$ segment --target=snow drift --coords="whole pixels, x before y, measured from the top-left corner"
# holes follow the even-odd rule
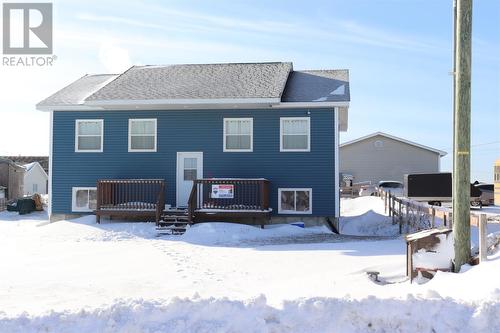
[[[14,318],[0,316],[0,331],[5,333],[66,332],[92,333],[97,332],[180,332],[319,332],[498,332],[500,328],[500,302],[485,302],[480,305],[456,302],[455,300],[438,297],[427,299],[410,296],[403,300],[389,299],[383,300],[371,297],[360,300],[349,299],[317,298],[284,302],[282,309],[267,305],[266,297],[262,296],[246,302],[223,299],[200,299],[194,300],[175,298],[165,302],[157,302],[137,300],[133,301],[121,301],[111,306],[93,310],[82,310],[78,312],[51,312],[41,316],[24,315]]]

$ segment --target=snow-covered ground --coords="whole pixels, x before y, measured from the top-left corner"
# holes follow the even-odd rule
[[[461,274],[441,273],[425,285],[411,284],[405,279],[405,243],[384,214],[381,199],[368,197],[342,202],[343,214],[342,231],[349,231],[353,236],[336,236],[323,227],[308,228],[286,225],[269,227],[265,229],[235,224],[213,223],[195,225],[183,235],[158,237],[151,223],[104,223],[96,226],[93,216],[49,224],[44,212],[21,216],[8,212],[0,212],[0,332],[364,332],[368,331],[379,332],[500,332],[500,253],[490,256],[488,261]],[[375,282],[368,277],[366,271],[380,271],[380,282]],[[359,235],[392,236],[364,238]]]

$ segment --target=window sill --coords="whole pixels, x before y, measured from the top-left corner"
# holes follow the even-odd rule
[[[280,152],[309,152],[312,150],[308,149],[280,149]]]
[[[223,152],[253,152],[253,149],[223,149]]]
[[[155,150],[135,150],[135,149],[133,150],[129,149],[128,151],[129,153],[142,152],[157,152],[156,148]]]
[[[295,211],[278,211],[278,214],[289,215],[311,215],[312,213],[312,211],[303,212]]]

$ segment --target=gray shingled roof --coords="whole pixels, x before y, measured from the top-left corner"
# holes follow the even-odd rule
[[[86,75],[65,87],[37,104],[37,107],[50,106],[82,105],[87,97],[101,88],[112,79],[117,77],[119,75],[113,74],[99,74],[97,75]]]
[[[348,70],[308,70],[304,71],[295,71],[291,73],[282,98],[282,102],[337,102],[350,100],[349,79],[349,74]]]
[[[39,109],[62,109],[66,106],[96,106],[121,108],[131,103],[148,105],[150,101],[161,105],[190,103],[195,104],[203,103],[207,104],[220,103],[222,99],[239,100],[243,103],[253,102],[275,103],[282,102],[348,102],[350,98],[348,70],[321,70],[293,71],[291,62],[272,62],[270,63],[242,63],[175,65],[163,66],[135,66],[121,74],[87,75],[74,82],[37,104]]]
[[[87,101],[132,100],[203,99],[230,99],[253,98],[280,98],[292,67],[292,63],[275,62],[277,63],[244,63],[175,65],[165,66],[137,66],[133,67],[121,75],[115,80],[87,98]]]

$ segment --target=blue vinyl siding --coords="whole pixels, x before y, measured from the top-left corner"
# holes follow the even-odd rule
[[[204,178],[217,177],[266,178],[270,180],[270,203],[274,214],[278,214],[278,188],[312,188],[312,216],[335,216],[335,197],[334,174],[339,171],[334,169],[334,113],[332,109],[259,109],[255,110],[196,110],[162,111],[55,111],[53,116],[52,213],[71,213],[71,188],[78,186],[95,186],[96,180],[110,178],[163,178],[166,182],[166,202],[175,206],[176,194],[176,152],[200,151],[204,153]],[[311,120],[311,152],[280,152],[280,117],[294,117],[310,116]],[[223,117],[253,117],[253,152],[223,152]],[[128,122],[129,118],[157,118],[157,152],[128,152]],[[104,119],[104,141],[102,153],[75,153],[75,119]]]

